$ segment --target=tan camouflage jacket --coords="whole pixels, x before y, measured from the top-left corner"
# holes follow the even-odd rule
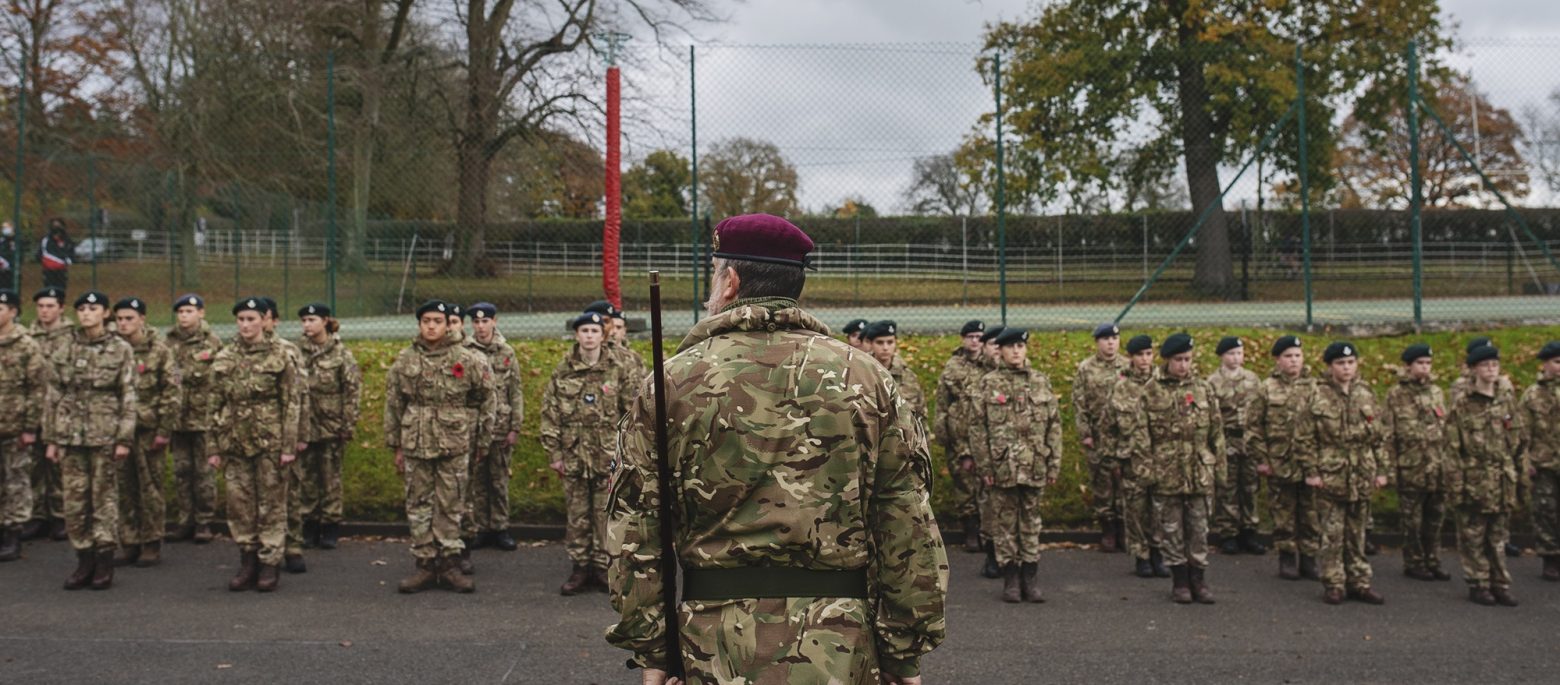
[[[628,401],[633,400],[632,393],[637,391],[642,381],[649,373],[644,360],[641,356],[625,343],[621,344],[615,341],[609,340],[605,346],[614,362],[625,367],[624,378],[625,387],[632,391]]]
[[[828,336],[826,326],[785,298],[743,300],[698,323],[666,365],[669,451],[677,484],[677,555],[686,569],[774,565],[823,570],[866,569],[871,574],[873,630],[878,660],[886,672],[915,675],[919,658],[944,638],[948,563],[929,501],[930,457],[924,433],[884,368],[870,356]],[[634,652],[636,664],[664,666],[659,527],[652,384],[647,381],[622,428],[622,465],[614,475],[609,506],[609,548],[617,553],[611,576],[612,602],[622,619],[607,632],[608,642]],[[816,603],[802,603],[799,625],[828,631],[828,612],[812,613]]]
[[[467,338],[466,346],[486,356],[493,373],[495,398],[494,402],[495,412],[492,434],[495,441],[505,440],[510,431],[519,432],[523,419],[523,393],[518,359],[514,348],[509,345],[503,335],[495,330],[493,337],[487,345],[480,344],[474,335]]]
[[[383,427],[387,446],[402,451],[406,458],[429,459],[448,457],[469,457],[473,444],[492,443],[492,430],[497,401],[492,389],[492,372],[485,355],[446,338],[436,347],[430,347],[419,338],[400,353],[387,374]]]
[[[26,433],[41,434],[45,403],[39,399],[45,394],[48,375],[47,360],[39,343],[21,327],[13,324],[10,331],[0,336],[0,437],[9,438]]]
[[[1245,416],[1248,402],[1257,395],[1262,382],[1257,375],[1248,369],[1240,368],[1228,373],[1222,366],[1206,379],[1212,387],[1219,403],[1227,448],[1230,454],[1243,456],[1247,453],[1244,440]]]
[[[633,390],[624,385],[631,370],[613,361],[604,347],[596,363],[586,363],[576,343],[567,357],[556,366],[544,391],[540,422],[540,441],[550,461],[563,463],[565,474],[571,476],[596,476],[609,474],[616,448],[613,443],[616,423],[629,409]]]
[[[1318,381],[1305,410],[1301,412],[1295,447],[1304,457],[1305,477],[1320,477],[1322,483],[1318,492],[1330,498],[1346,501],[1367,501],[1375,491],[1374,478],[1390,476],[1390,466],[1382,455],[1382,446],[1387,434],[1381,409],[1368,384],[1361,379],[1351,383],[1347,392],[1329,378]]]
[[[896,354],[887,368],[889,375],[901,386],[900,395],[924,424],[927,416],[927,408],[926,399],[918,378],[902,357]]]
[[[72,340],[72,335],[77,328],[74,323],[62,317],[59,323],[53,328],[45,329],[38,322],[34,322],[27,330],[28,334],[38,342],[46,358],[52,358],[53,354],[66,345]]]
[[[1062,431],[1058,399],[1044,374],[1027,366],[1017,368],[1009,366],[983,374],[968,409],[969,447],[982,477],[991,477],[995,487],[1041,487],[1060,476],[1062,445]]]
[[[1443,391],[1434,383],[1434,379],[1417,380],[1400,371],[1398,385],[1388,391],[1383,414],[1387,438],[1384,442],[1384,468],[1395,471],[1398,490],[1409,492],[1441,492],[1445,490],[1449,459],[1446,453],[1445,432],[1448,408]]]
[[[1454,404],[1470,391],[1473,382],[1471,369],[1464,367],[1459,377],[1454,380],[1448,390],[1449,402]],[[1516,388],[1508,375],[1501,375],[1497,380],[1497,394],[1502,395],[1511,395],[1514,399],[1516,396]]]
[[[77,447],[132,446],[134,442],[137,404],[134,354],[129,344],[106,330],[99,336],[90,339],[77,327],[67,343],[58,347],[50,358],[43,422],[43,443]]]
[[[1071,396],[1074,413],[1075,428],[1080,442],[1086,438],[1093,438],[1097,448],[1102,436],[1101,431],[1106,399],[1108,394],[1116,382],[1131,365],[1125,356],[1119,354],[1110,360],[1105,360],[1097,353],[1091,355],[1077,365]]]
[[[299,374],[299,382],[294,385],[296,396],[295,400],[298,404],[298,424],[295,428],[294,434],[301,440],[305,440],[308,432],[307,423],[311,415],[311,398],[309,394],[307,381],[303,376],[305,360],[303,352],[298,345],[278,335],[273,331],[266,331],[266,337],[276,340],[289,357],[293,365]]]
[[[1257,393],[1247,404],[1244,436],[1248,457],[1256,464],[1266,464],[1272,467],[1272,478],[1284,483],[1297,483],[1306,479],[1306,455],[1295,450],[1300,414],[1308,407],[1311,394],[1315,391],[1316,381],[1303,370],[1298,378],[1290,379],[1275,368],[1271,375],[1262,381]]]
[[[1156,493],[1171,496],[1212,494],[1216,479],[1223,483],[1227,467],[1225,444],[1218,403],[1210,385],[1193,374],[1183,379],[1172,378],[1162,366],[1155,369],[1153,380],[1143,387],[1142,398],[1133,418],[1133,429],[1128,439],[1128,451],[1134,466],[1134,472],[1154,487]]]
[[[1122,467],[1135,477],[1146,478],[1153,475],[1146,470],[1151,464],[1134,462],[1129,449],[1129,438],[1138,427],[1135,423],[1145,388],[1154,378],[1154,366],[1140,372],[1130,366],[1113,385],[1107,396],[1106,406],[1096,448],[1098,453],[1124,462]],[[1137,471],[1139,467],[1145,469],[1141,474]]]
[[[175,368],[172,350],[163,342],[155,329],[145,327],[140,341],[123,338],[132,348],[134,353],[137,400],[137,430],[166,438],[171,436],[175,427],[180,396],[179,376]]]
[[[360,416],[362,376],[360,368],[351,352],[338,336],[332,335],[321,345],[305,337],[299,341],[298,346],[304,357],[301,369],[304,377],[303,385],[308,401],[299,410],[305,414],[300,435],[303,442],[317,442],[336,439],[347,440],[353,434]]]
[[[276,457],[294,452],[298,443],[303,379],[294,360],[278,338],[266,336],[253,344],[236,339],[216,354],[211,365],[213,422],[209,433],[213,440],[209,450],[224,457]]]
[[[1527,448],[1525,452],[1527,465],[1545,472],[1560,471],[1560,378],[1540,378],[1534,386],[1528,388],[1523,394],[1520,401],[1521,417],[1526,434],[1525,443]]]
[[[180,396],[173,430],[182,432],[204,432],[210,429],[214,420],[213,407],[215,395],[211,365],[223,345],[207,323],[202,321],[196,330],[186,335],[176,324],[167,334],[167,343],[173,353],[174,362],[179,378]]]
[[[1495,398],[1472,390],[1471,382],[1468,392],[1453,402],[1446,433],[1448,449],[1453,461],[1448,473],[1448,492],[1454,503],[1484,513],[1508,513],[1516,508],[1524,472],[1520,465],[1523,431],[1522,418],[1515,399],[1497,388]]]
[[[985,368],[978,353],[974,356],[960,348],[955,350],[946,363],[938,380],[936,399],[937,415],[937,437],[944,446],[946,458],[951,462],[957,462],[960,458],[973,455],[968,446],[969,418],[974,402],[971,393],[979,392],[975,386],[989,369]]]

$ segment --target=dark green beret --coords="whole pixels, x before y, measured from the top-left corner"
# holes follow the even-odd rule
[[[1325,348],[1323,355],[1323,361],[1329,364],[1338,359],[1349,357],[1357,357],[1357,349],[1351,342],[1345,341],[1335,341]]]
[[[1492,345],[1492,340],[1488,337],[1477,337],[1470,340],[1466,346],[1465,351],[1469,353],[1473,352],[1475,349],[1483,346]]]
[[[301,307],[298,311],[298,317],[302,318],[306,316],[329,317],[332,316],[332,311],[328,305],[321,303],[311,303]]]
[[[1093,330],[1093,338],[1097,340],[1102,338],[1113,337],[1119,337],[1120,331],[1118,326],[1114,322],[1110,322],[1099,325]]]
[[[252,311],[263,315],[267,310],[262,298],[253,297],[238,301],[232,309],[232,314],[236,315],[241,312],[246,311]]]
[[[94,304],[105,307],[109,305],[110,301],[107,295],[99,291],[94,290],[90,290],[83,293],[75,300],[74,307],[79,308],[85,305]]]
[[[1193,338],[1187,333],[1181,332],[1172,334],[1165,339],[1160,348],[1160,356],[1166,358],[1191,351],[1193,348]]]
[[[1467,355],[1466,364],[1471,367],[1481,362],[1499,358],[1499,350],[1492,344],[1486,344],[1473,348]]]
[[[262,313],[270,315],[275,315],[279,317],[279,308],[277,303],[272,297],[261,297],[260,300],[264,308]]]
[[[589,305],[582,311],[587,312],[595,312],[607,317],[613,316],[618,310],[609,300],[596,300]]]
[[[999,335],[994,338],[994,342],[1000,346],[1007,346],[1017,344],[1023,342],[1027,342],[1029,335],[1027,329],[1015,327],[1006,327]]]
[[[144,316],[146,313],[146,306],[144,300],[134,297],[122,299],[115,304],[113,308],[114,311],[125,309],[130,309],[135,311]]]
[[[1126,344],[1125,348],[1128,354],[1134,355],[1153,348],[1153,339],[1148,335],[1138,335],[1131,338]]]
[[[64,290],[57,287],[50,286],[37,291],[33,297],[35,303],[44,298],[54,298],[59,304],[63,305],[65,296]]]
[[[843,333],[848,336],[853,334],[857,334],[864,330],[869,322],[865,319],[858,318],[847,322],[842,329]]]
[[[1005,326],[1001,325],[997,325],[987,328],[982,334],[981,339],[982,343],[988,343],[993,340],[1005,330]]]
[[[464,319],[464,308],[457,303],[449,303],[449,308],[448,315],[460,319]]]
[[[1539,360],[1546,361],[1560,355],[1560,341],[1550,341],[1540,350],[1537,356]]]
[[[1297,336],[1291,335],[1286,335],[1278,337],[1271,349],[1271,356],[1275,357],[1279,356],[1288,349],[1295,348],[1302,348],[1301,340]]]
[[[0,305],[8,305],[20,309],[20,301],[19,297],[15,291],[8,289],[0,289]]]
[[[192,306],[198,309],[204,310],[204,302],[202,298],[196,294],[191,293],[181,296],[174,304],[174,311],[185,306]]]
[[[580,327],[586,325],[595,325],[599,327],[604,326],[604,322],[610,317],[599,312],[588,312],[583,313],[572,321],[571,326],[571,330],[576,330]]]
[[[1235,336],[1226,336],[1221,339],[1216,347],[1216,354],[1221,356],[1230,351],[1239,348],[1243,348],[1243,344],[1240,338]]]
[[[897,336],[897,324],[892,319],[870,323],[864,330],[862,338],[868,340],[874,340],[881,337],[893,336]]]
[[[437,313],[441,315],[448,316],[450,309],[449,304],[441,300],[433,299],[425,302],[416,309],[415,316],[419,321],[425,314],[432,313]]]
[[[1432,351],[1429,345],[1425,343],[1416,343],[1406,347],[1401,356],[1403,363],[1411,363],[1420,358],[1428,357],[1432,357]]]
[[[966,322],[962,327],[960,333],[961,337],[976,333],[980,333],[984,332],[985,327],[983,322],[978,320],[972,320]]]

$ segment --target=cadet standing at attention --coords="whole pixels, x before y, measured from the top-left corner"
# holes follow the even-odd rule
[[[135,440],[136,410],[135,360],[130,345],[106,329],[109,298],[101,292],[89,291],[78,297],[75,303],[78,325],[68,341],[51,354],[43,423],[46,459],[60,465],[67,533],[79,564],[64,585],[66,590],[109,588],[113,579],[113,556],[118,542],[117,462],[128,457]]]
[[[352,439],[360,414],[362,375],[355,358],[339,336],[340,324],[326,304],[312,303],[298,310],[303,334],[299,346],[304,356],[303,370],[308,401],[300,411],[305,412],[301,437],[306,446],[298,455],[299,491],[294,497],[301,520],[303,546],[334,550],[339,540],[339,528],[343,517],[342,480],[342,460],[345,447]]]
[[[1239,337],[1229,336],[1221,339],[1216,348],[1221,367],[1207,378],[1219,401],[1227,451],[1227,479],[1216,484],[1213,532],[1219,543],[1221,553],[1232,555],[1243,551],[1255,555],[1265,554],[1266,548],[1256,537],[1260,519],[1256,510],[1259,482],[1256,466],[1245,447],[1244,430],[1247,404],[1257,393],[1261,383],[1257,375],[1244,367],[1244,345]]]
[[[212,525],[215,520],[217,495],[216,472],[206,462],[208,432],[213,424],[214,378],[210,370],[213,359],[223,345],[205,320],[204,301],[196,294],[186,294],[175,302],[176,325],[168,331],[168,343],[173,352],[180,388],[179,399],[170,446],[179,519],[177,530],[169,536],[170,541],[192,540],[197,544],[207,544],[214,536]]]
[[[298,345],[276,334],[276,327],[280,322],[279,309],[275,300],[269,297],[261,297],[262,325],[265,337],[276,342],[284,351],[298,374],[298,382],[293,385],[298,406],[297,421],[293,434],[297,436],[298,441],[290,451],[295,455],[301,455],[306,449],[307,424],[310,414],[308,384],[303,354]],[[304,545],[303,520],[300,497],[302,488],[302,462],[295,458],[284,470],[286,481],[286,540],[284,550],[284,568],[289,573],[297,574],[306,572],[307,568],[303,556]]]
[[[113,308],[117,334],[131,346],[135,360],[136,405],[137,421],[135,438],[130,457],[118,463],[119,531],[119,548],[115,558],[115,564],[148,567],[160,564],[160,546],[166,531],[164,485],[166,450],[172,434],[179,403],[179,382],[172,351],[164,344],[155,330],[145,326],[146,308],[144,300],[132,297],[120,300]]]
[[[470,469],[467,506],[467,515],[462,518],[463,536],[474,540],[477,547],[492,545],[504,551],[513,551],[518,547],[510,532],[509,491],[512,452],[517,442],[523,418],[523,394],[517,355],[497,328],[497,310],[494,304],[481,302],[468,307],[467,314],[472,320],[473,332],[466,345],[485,356],[493,372],[496,411],[491,435],[493,442],[482,446]]]
[[[647,373],[644,361],[627,343],[627,327],[623,311],[606,300],[598,300],[590,304],[584,311],[588,313],[594,312],[602,314],[605,340],[604,346],[610,358],[615,362],[626,367],[628,375],[624,378],[631,388],[637,389],[639,381]]]
[[[1451,575],[1440,568],[1439,552],[1447,505],[1445,487],[1449,465],[1445,449],[1446,400],[1443,391],[1435,384],[1430,346],[1419,343],[1406,347],[1401,356],[1404,365],[1396,385],[1387,394],[1384,416],[1388,436],[1385,442],[1386,468],[1395,470],[1404,538],[1403,551],[1404,575],[1420,580],[1449,580]]]
[[[47,537],[56,541],[67,540],[60,465],[46,458],[44,443],[39,442],[34,445],[33,466],[30,479],[33,494],[31,519],[23,531],[23,540]],[[27,331],[38,343],[47,360],[63,347],[70,343],[75,326],[64,314],[65,291],[60,287],[50,286],[39,290],[33,297],[37,319]],[[40,393],[31,400],[41,402],[44,396]]]
[[[1305,484],[1307,455],[1296,450],[1296,428],[1315,388],[1315,380],[1307,376],[1300,338],[1286,334],[1275,341],[1271,351],[1276,366],[1247,407],[1245,437],[1246,448],[1260,475],[1268,479],[1269,501],[1273,523],[1273,542],[1279,553],[1279,576],[1290,581],[1303,577],[1320,580],[1315,560],[1321,543],[1313,492]]]
[[[1537,354],[1540,366],[1537,382],[1523,393],[1520,404],[1525,437],[1527,467],[1532,489],[1530,499],[1537,540],[1537,553],[1543,560],[1542,580],[1560,582],[1560,341],[1550,341]]]
[[[925,396],[918,379],[913,371],[898,353],[897,340],[897,323],[889,320],[870,323],[863,332],[863,339],[871,346],[871,355],[888,370],[889,374],[901,387],[900,395],[909,405],[918,419],[925,425],[927,414],[927,406]]]
[[[1152,508],[1154,489],[1150,462],[1133,460],[1130,448],[1130,438],[1136,429],[1135,422],[1146,386],[1154,379],[1154,351],[1152,337],[1138,334],[1127,341],[1126,350],[1130,364],[1127,370],[1111,389],[1106,400],[1106,412],[1096,449],[1120,461],[1122,470],[1121,495],[1126,549],[1133,558],[1135,576],[1142,578],[1169,578],[1171,574],[1164,564],[1162,547]]]
[[[986,557],[981,570],[982,577],[993,579],[1001,578],[1001,570],[996,560],[992,531],[990,525],[993,515],[990,509],[990,501],[985,488],[981,487],[977,492],[977,506],[979,510],[981,527],[980,532],[981,544]],[[965,389],[966,396],[972,397],[979,392],[979,383],[984,374],[1000,367],[1000,349],[995,342],[995,338],[1006,329],[1003,325],[994,325],[986,328],[980,337],[982,352],[979,363],[980,370],[971,376]],[[974,464],[978,478],[979,468],[978,461]]]
[[[1454,404],[1470,390],[1473,379],[1473,370],[1471,366],[1465,365],[1459,377],[1453,381],[1448,391],[1451,403]],[[1514,384],[1508,375],[1501,374],[1496,382],[1496,392],[1498,396],[1510,395],[1512,402],[1518,401]],[[1471,356],[1478,348],[1494,346],[1491,338],[1482,336],[1471,339],[1466,346],[1466,352]],[[1501,542],[1505,553],[1509,557],[1521,557],[1521,549],[1512,543],[1508,538]],[[1520,496],[1511,514],[1517,515],[1522,504]]]
[[[1100,551],[1109,553],[1120,550],[1125,538],[1120,506],[1120,492],[1121,468],[1114,458],[1098,449],[1102,434],[1106,395],[1128,367],[1128,362],[1118,355],[1120,343],[1120,330],[1113,322],[1098,326],[1094,331],[1095,353],[1078,364],[1072,388],[1075,427],[1081,444],[1084,449],[1093,508],[1102,533]]]
[[[394,451],[396,469],[406,480],[405,509],[417,571],[398,584],[401,593],[416,593],[442,584],[459,593],[474,592],[474,582],[461,573],[458,562],[464,546],[460,536],[461,482],[467,471],[475,433],[475,444],[489,443],[494,410],[491,371],[483,355],[455,343],[449,327],[451,304],[432,299],[417,308],[418,338],[400,353],[387,374],[384,420],[385,444]]]
[[[1501,391],[1501,373],[1498,349],[1489,343],[1474,347],[1465,360],[1471,372],[1467,390],[1454,400],[1447,429],[1447,445],[1453,459],[1447,491],[1454,503],[1460,559],[1471,602],[1483,605],[1516,606],[1518,602],[1510,593],[1511,580],[1502,547],[1509,536],[1509,518],[1517,506],[1523,429],[1519,410],[1512,394]]]
[[[631,665],[646,669],[641,682],[656,685],[666,681],[661,557],[675,553],[684,570],[679,624],[688,683],[920,683],[920,658],[944,639],[947,560],[929,502],[930,459],[925,432],[882,366],[828,335],[828,327],[798,307],[812,241],[791,223],[768,214],[730,217],[717,225],[708,317],[697,324],[665,366],[668,445],[675,493],[664,493],[656,477],[654,393],[647,382],[624,423],[622,464],[614,475],[610,515],[613,547],[612,600],[621,620],[607,631],[608,642],[633,652]],[[672,549],[662,548],[657,501],[666,495],[677,505]]]
[[[572,563],[571,573],[560,588],[561,595],[573,595],[590,586],[606,591],[606,571],[609,560],[606,544],[605,517],[610,471],[615,451],[613,427],[628,408],[632,390],[623,385],[629,369],[609,359],[603,342],[608,318],[596,312],[584,312],[572,322],[576,343],[566,357],[557,364],[543,394],[540,434],[541,443],[550,460],[550,467],[562,477],[566,509],[565,545]]]
[[[33,449],[40,435],[44,403],[33,400],[44,395],[47,376],[46,361],[42,348],[17,322],[20,316],[20,299],[14,290],[0,290],[0,396],[6,404],[0,415],[0,562],[20,559],[22,527],[31,517],[32,495],[29,476]]]
[[[985,327],[981,321],[973,320],[965,323],[961,330],[961,343],[946,362],[938,382],[936,399],[938,416],[936,433],[943,446],[954,488],[954,509],[962,524],[964,535],[964,551],[980,553],[980,516],[977,502],[981,485],[974,458],[968,444],[969,417],[967,413],[974,398],[967,389],[989,370],[982,364],[984,354],[981,339]]]

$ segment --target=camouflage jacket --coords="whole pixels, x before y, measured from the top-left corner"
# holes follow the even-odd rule
[[[294,433],[300,441],[305,440],[308,432],[307,424],[311,415],[311,399],[306,378],[303,376],[305,361],[304,354],[297,344],[278,335],[273,331],[266,331],[267,338],[275,340],[288,356],[299,375],[298,382],[293,386],[296,394],[295,400],[298,404],[297,424],[294,429]]]
[[[203,432],[209,430],[214,419],[213,406],[215,393],[211,365],[217,354],[223,346],[220,340],[203,320],[195,331],[187,334],[176,325],[167,333],[167,343],[172,351],[180,385],[179,404],[176,413],[174,430],[184,432]]]
[[[971,355],[961,348],[954,351],[945,365],[938,381],[936,398],[937,416],[937,436],[944,446],[946,456],[951,462],[972,454],[967,445],[968,441],[970,414],[975,404],[971,395],[980,391],[975,387],[989,369],[985,368],[978,355]]]
[[[387,374],[383,426],[387,446],[394,450],[401,450],[406,458],[433,459],[453,456],[468,457],[473,445],[492,443],[493,418],[496,413],[496,397],[492,390],[492,372],[484,355],[447,338],[432,348],[419,338],[400,353]]]
[[[60,322],[53,328],[45,329],[38,322],[34,322],[27,330],[29,335],[38,342],[46,358],[51,358],[61,348],[70,343],[73,334],[77,327],[74,323],[62,318]]]
[[[1276,369],[1263,381],[1257,393],[1247,405],[1244,438],[1248,456],[1254,463],[1271,465],[1274,480],[1286,483],[1302,482],[1306,476],[1305,464],[1306,454],[1297,452],[1295,443],[1300,415],[1308,406],[1311,394],[1315,391],[1316,381],[1303,371],[1298,378],[1290,379]]]
[[[494,378],[493,390],[495,394],[492,435],[495,441],[507,439],[508,432],[520,430],[523,418],[523,392],[518,359],[515,351],[501,334],[495,331],[489,343],[485,345],[477,341],[475,336],[468,337],[465,344],[470,348],[486,356]]]
[[[1453,381],[1448,390],[1449,402],[1454,404],[1469,392],[1472,386],[1472,370],[1465,367],[1459,377]],[[1497,380],[1497,395],[1509,395],[1515,398],[1516,392],[1515,386],[1509,376],[1501,375]]]
[[[77,327],[67,343],[56,348],[49,361],[47,391],[44,402],[43,439],[45,443],[65,446],[98,447],[110,445],[130,446],[134,444],[137,405],[134,354],[129,344],[107,330],[91,340]]]
[[[39,343],[19,326],[13,324],[10,331],[0,336],[0,437],[8,438],[27,433],[40,434],[42,426],[45,389],[47,385],[48,362]]]
[[[910,413],[888,373],[872,357],[828,336],[826,326],[785,298],[742,300],[697,324],[665,366],[668,440],[677,513],[676,552],[684,568],[725,568],[771,565],[823,570],[866,569],[870,575],[872,627],[878,660],[885,672],[915,675],[920,656],[936,647],[944,637],[948,564],[929,500],[930,458],[923,427]],[[612,601],[622,619],[607,632],[608,642],[636,653],[636,664],[664,666],[660,523],[651,384],[648,380],[623,425],[621,467],[614,475],[608,513],[609,547],[616,555],[611,577]],[[802,602],[794,621],[803,630],[835,619],[817,603]]]
[[[1153,367],[1141,372],[1129,366],[1122,376],[1112,386],[1107,398],[1096,449],[1099,453],[1125,462],[1124,467],[1131,470],[1134,476],[1147,477],[1152,475],[1146,472],[1140,474],[1135,470],[1140,466],[1147,468],[1147,463],[1140,464],[1132,461],[1129,449],[1129,439],[1137,427],[1134,422],[1138,416],[1137,409],[1141,406],[1144,390],[1155,376]]]
[[[565,474],[572,476],[593,476],[608,474],[616,449],[614,442],[616,424],[629,408],[633,391],[624,385],[629,368],[613,362],[604,347],[596,363],[585,362],[577,343],[567,357],[558,363],[544,391],[540,422],[540,441],[550,461],[563,463]]]
[[[354,433],[360,414],[362,377],[359,365],[351,352],[338,336],[332,335],[322,344],[317,344],[307,338],[301,339],[298,346],[303,356],[302,372],[304,377],[303,387],[308,400],[299,410],[305,414],[300,435],[302,442],[316,442],[335,439],[345,439]]]
[[[1560,378],[1540,378],[1537,383],[1524,392],[1520,401],[1521,417],[1526,434],[1525,443],[1527,448],[1525,452],[1527,463],[1534,468],[1549,472],[1560,471]]]
[[[144,432],[149,431],[157,436],[170,437],[174,431],[180,397],[179,377],[175,368],[172,350],[163,342],[155,329],[145,327],[140,341],[123,338],[133,349],[135,362],[137,403],[137,429]]]
[[[1385,468],[1395,470],[1397,487],[1402,491],[1417,492],[1440,492],[1445,489],[1448,458],[1445,452],[1445,432],[1447,417],[1447,405],[1443,391],[1430,379],[1418,380],[1400,373],[1399,383],[1388,392],[1383,413],[1387,438],[1384,442]]]
[[[1206,379],[1212,387],[1219,402],[1227,448],[1231,454],[1243,456],[1247,453],[1244,440],[1245,418],[1248,402],[1257,395],[1261,382],[1258,376],[1248,369],[1241,368],[1229,373],[1222,366]]]
[[[294,360],[278,338],[267,336],[254,343],[235,340],[217,353],[210,366],[213,418],[210,434],[214,440],[208,450],[223,456],[245,457],[274,456],[293,453],[298,442],[303,378]]]
[[[1169,375],[1162,366],[1155,369],[1153,379],[1142,388],[1142,399],[1134,413],[1132,430],[1128,438],[1128,451],[1136,474],[1154,487],[1156,493],[1173,496],[1212,494],[1215,480],[1223,481],[1227,467],[1224,434],[1221,428],[1218,402],[1209,383],[1193,375],[1180,380]]]
[[[927,408],[926,399],[918,378],[902,357],[896,354],[886,369],[893,380],[900,385],[900,395],[910,407],[918,419],[924,423],[927,415]]]
[[[995,487],[1043,486],[1060,476],[1062,433],[1058,399],[1044,374],[1027,366],[1021,367],[1009,366],[983,374],[968,410],[969,446],[981,475],[991,477]]]
[[[637,391],[642,381],[649,373],[644,359],[627,344],[609,340],[605,347],[609,352],[613,361],[624,368],[624,387],[630,391],[629,401],[633,400],[632,393]]]
[[[1106,397],[1115,383],[1129,368],[1130,362],[1122,355],[1118,355],[1108,361],[1095,353],[1077,365],[1071,396],[1074,413],[1075,428],[1080,441],[1093,437],[1097,448],[1101,437],[1101,423],[1103,419]]]
[[[1510,513],[1517,505],[1520,480],[1524,475],[1519,467],[1523,427],[1516,401],[1497,387],[1495,398],[1475,391],[1470,383],[1469,390],[1453,403],[1447,428],[1447,447],[1453,461],[1448,473],[1448,492],[1454,503],[1486,513]]]
[[[1304,456],[1305,477],[1320,477],[1322,483],[1318,492],[1330,498],[1347,501],[1366,501],[1374,494],[1376,476],[1389,476],[1389,465],[1381,455],[1386,433],[1381,409],[1368,384],[1361,379],[1351,383],[1347,392],[1329,378],[1317,382],[1309,401],[1299,417],[1295,449]]]

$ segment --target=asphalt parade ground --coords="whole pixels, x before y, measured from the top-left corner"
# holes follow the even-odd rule
[[[66,543],[28,542],[23,561],[0,564],[0,683],[454,683],[638,683],[620,651],[603,642],[602,632],[615,618],[604,593],[562,598],[556,591],[569,566],[557,542],[522,547],[518,552],[476,551],[477,593],[464,596],[441,590],[410,596],[397,595],[394,584],[412,568],[404,542],[347,539],[337,551],[310,551],[306,575],[286,575],[274,594],[226,591],[238,555],[231,543],[221,539],[207,546],[167,545],[161,567],[119,569],[112,590],[65,592],[60,585],[75,563]],[[947,641],[923,663],[927,683],[1127,682],[1452,683],[1554,682],[1560,670],[1560,584],[1539,581],[1539,559],[1529,556],[1511,561],[1520,608],[1471,605],[1460,580],[1434,583],[1405,579],[1395,549],[1372,559],[1387,605],[1323,605],[1317,583],[1276,579],[1276,556],[1214,557],[1208,576],[1219,602],[1212,606],[1171,604],[1168,579],[1143,580],[1128,575],[1126,556],[1079,549],[1049,550],[1040,561],[1048,602],[1037,605],[1001,604],[998,582],[978,577],[979,557],[952,549]],[[1443,566],[1457,574],[1455,556],[1447,555]]]

